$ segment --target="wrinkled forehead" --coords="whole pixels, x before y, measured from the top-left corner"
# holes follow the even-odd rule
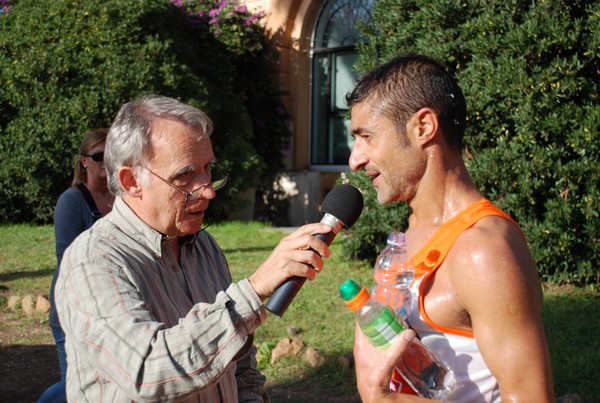
[[[185,135],[195,138],[198,141],[210,136],[206,132],[204,127],[200,124],[191,124],[175,117],[169,117],[159,117],[154,119],[149,126],[149,137],[151,142],[154,142],[166,139],[167,140],[177,135],[185,133]]]
[[[175,119],[157,119],[151,125],[147,151],[146,154],[146,159],[150,161],[154,160],[159,156],[174,158],[181,154],[195,153],[199,149],[212,151],[211,141],[201,125],[188,125]]]

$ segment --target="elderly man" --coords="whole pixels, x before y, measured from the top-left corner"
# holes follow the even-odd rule
[[[60,320],[65,332],[68,362],[67,393],[69,400],[114,402],[121,401],[258,402],[269,401],[264,389],[265,378],[257,370],[252,333],[267,317],[262,301],[290,276],[301,276],[312,280],[323,265],[322,257],[329,257],[328,245],[312,235],[328,232],[331,228],[322,224],[305,225],[282,240],[269,257],[250,277],[233,284],[224,254],[210,234],[201,228],[207,206],[228,178],[216,165],[210,138],[212,123],[202,111],[167,97],[150,96],[124,104],[108,132],[105,159],[110,189],[117,196],[112,212],[75,240],[64,255],[55,294]]]
[[[415,281],[412,286],[413,305],[407,321],[421,339],[454,374],[457,385],[446,400],[453,402],[553,402],[553,387],[549,354],[541,319],[542,296],[539,278],[525,239],[516,222],[483,197],[474,184],[462,159],[462,141],[466,118],[465,99],[456,81],[436,62],[424,56],[410,55],[396,58],[367,74],[348,97],[352,115],[352,132],[356,140],[349,161],[352,170],[362,170],[371,179],[380,203],[407,202],[411,211],[406,234],[408,247],[415,269]],[[416,335],[409,329],[389,350],[375,350],[360,331],[356,331],[355,352],[358,389],[365,402],[395,401],[399,402],[426,401],[421,397],[389,393],[388,386],[393,366],[409,339]]]

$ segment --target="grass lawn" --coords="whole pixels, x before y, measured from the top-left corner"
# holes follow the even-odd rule
[[[306,282],[282,318],[270,315],[265,324],[256,331],[255,341],[260,350],[259,363],[262,372],[268,377],[274,401],[302,401],[311,396],[319,401],[337,401],[357,401],[353,370],[344,369],[339,357],[350,357],[353,343],[354,318],[339,296],[338,287],[344,280],[351,278],[370,287],[373,283],[368,263],[343,260],[339,235],[331,246],[332,256],[327,260],[323,271],[314,282]],[[600,372],[600,297],[598,290],[561,287],[545,287],[545,303],[544,322],[551,350],[556,394],[560,396],[572,393],[585,397],[587,402],[600,401],[600,385],[595,378]],[[0,227],[0,298],[2,318],[0,325],[0,348],[5,350],[19,346],[51,345],[53,341],[45,316],[26,317],[21,313],[10,312],[6,307],[8,298],[13,295],[48,294],[55,263],[53,227],[47,226],[14,225]],[[246,277],[256,269],[286,232],[257,223],[228,223],[210,226],[210,231],[220,243],[228,258],[234,280]],[[279,340],[286,337],[302,338],[306,346],[314,347],[325,359],[325,364],[317,369],[310,368],[301,356],[283,359],[274,365],[270,365],[270,353]],[[293,396],[304,396],[295,400]]]

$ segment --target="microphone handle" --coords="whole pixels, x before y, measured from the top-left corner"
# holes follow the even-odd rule
[[[300,289],[306,281],[306,277],[293,276],[288,279],[276,289],[265,306],[269,311],[281,317],[287,309],[289,305]],[[333,230],[325,234],[316,234],[314,236],[324,241],[329,246],[337,234],[338,233]]]

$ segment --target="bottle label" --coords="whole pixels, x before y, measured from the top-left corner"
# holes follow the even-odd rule
[[[387,348],[397,335],[402,332],[404,328],[400,321],[396,317],[392,310],[386,307],[372,322],[366,325],[361,328],[363,332],[371,341],[374,346],[379,349]]]
[[[406,322],[408,322],[408,313],[405,307],[404,306],[396,313]]]
[[[411,297],[410,290],[401,290],[391,287],[384,287],[377,284],[373,289],[372,293],[373,297],[383,304],[388,306],[398,314],[402,320],[407,321],[408,317],[408,309],[410,309],[410,305]]]

